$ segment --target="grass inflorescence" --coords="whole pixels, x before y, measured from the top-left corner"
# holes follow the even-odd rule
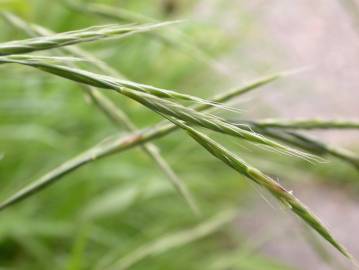
[[[194,212],[198,212],[198,208],[186,187],[152,144],[152,140],[165,136],[177,129],[182,129],[211,155],[268,191],[346,257],[354,260],[344,246],[338,242],[327,228],[312,211],[293,194],[271,177],[243,160],[240,156],[234,153],[198,129],[200,127],[207,131],[214,131],[223,135],[228,135],[264,147],[268,147],[278,152],[312,161],[317,160],[317,156],[332,155],[350,163],[358,168],[358,157],[346,150],[326,144],[293,131],[299,129],[357,129],[359,125],[356,121],[311,119],[293,120],[268,119],[255,121],[247,120],[233,123],[207,111],[216,109],[222,111],[237,110],[226,105],[224,103],[287,75],[285,72],[270,75],[224,93],[211,99],[202,98],[172,90],[127,80],[119,73],[91,54],[79,48],[67,46],[113,38],[120,38],[137,33],[151,31],[175,22],[147,22],[141,25],[114,25],[96,26],[84,29],[57,34],[37,25],[28,25],[20,19],[8,13],[4,13],[5,17],[15,25],[34,37],[29,39],[0,43],[0,64],[18,64],[32,67],[80,84],[96,105],[118,126],[124,125],[130,134],[125,136],[117,135],[103,141],[72,159],[68,160],[18,191],[0,204],[0,211],[27,198],[83,166],[104,157],[140,146],[157,164],[165,173],[179,192],[186,200]],[[229,211],[217,218],[194,229],[159,239],[135,251],[115,264],[119,269],[126,269],[144,258],[187,243],[208,235],[233,219],[235,212]],[[116,105],[103,94],[103,90],[111,90],[141,104],[166,120],[148,128],[138,130],[125,113],[118,109]],[[38,56],[26,53],[49,50],[57,49],[70,56]],[[99,73],[92,72],[77,67],[76,60],[87,60],[98,69]],[[105,16],[104,9],[88,6],[86,12],[99,14]],[[142,20],[140,16],[127,16],[129,20]],[[192,106],[188,106],[184,102],[191,102]]]
[[[183,197],[195,214],[199,215],[199,209],[192,195],[178,175],[173,170],[171,167],[161,155],[159,149],[152,143],[142,144],[141,149],[152,159],[165,174],[176,189]],[[129,131],[134,132],[138,129],[125,112],[121,110],[108,98],[94,87],[87,85],[81,85],[94,104],[113,122],[120,127],[124,126]],[[80,48],[72,46],[61,46],[62,50],[76,57],[82,58],[91,62],[99,70],[106,74],[119,77],[123,77],[123,75],[113,69],[106,63],[86,52]],[[17,28],[22,30],[32,36],[54,36],[53,32],[38,25],[32,24],[28,24],[20,18],[13,14],[6,12],[1,13],[7,21]],[[32,51],[38,51],[34,47]],[[17,53],[16,49],[13,53]]]

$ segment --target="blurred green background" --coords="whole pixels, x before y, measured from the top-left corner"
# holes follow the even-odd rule
[[[0,269],[102,269],[101,262],[121,259],[145,244],[176,232],[192,228],[211,217],[228,209],[237,209],[238,214],[234,221],[222,226],[212,234],[183,246],[164,251],[144,259],[133,265],[130,269],[304,269],[295,261],[285,260],[270,248],[264,248],[267,243],[276,243],[277,234],[290,238],[280,206],[269,207],[261,197],[269,197],[265,192],[251,185],[241,176],[210,156],[182,132],[178,131],[155,142],[164,157],[193,193],[202,212],[201,217],[196,217],[154,163],[138,148],[94,162],[66,176],[49,188],[0,214]],[[283,56],[269,35],[262,35],[262,26],[254,7],[241,1],[210,1],[168,0],[144,1],[138,0],[104,1],[96,2],[128,10],[160,20],[186,19],[175,27],[184,34],[184,41],[196,47],[213,60],[212,66],[149,35],[141,34],[118,40],[101,41],[81,46],[109,64],[131,80],[200,96],[207,97],[251,79],[288,67],[283,59],[272,62],[271,58],[261,58],[259,43],[274,57]],[[84,95],[79,86],[74,83],[28,68],[12,65],[0,66],[1,85],[0,98],[0,198],[3,199],[53,168],[111,135],[127,132],[116,128]],[[338,190],[348,199],[358,195],[358,173],[346,164],[333,160],[323,164],[314,164],[262,150],[226,137],[212,135],[250,162],[289,186],[298,187],[304,194],[307,189],[314,189],[315,197],[320,201],[323,186]],[[33,0],[2,0],[0,4],[1,10],[11,11],[24,19],[44,26],[56,32],[60,32],[115,22],[108,19],[71,9],[63,1]],[[275,116],[278,110],[269,99],[261,98],[271,91],[288,88],[293,90],[282,94],[289,97],[302,87],[311,87],[304,74],[275,83],[237,101],[245,116]],[[138,127],[146,127],[158,122],[161,118],[142,106],[116,94],[106,93],[117,105],[127,112]],[[0,38],[1,42],[26,38],[25,34],[0,20]],[[332,208],[332,215],[338,219],[343,219],[338,211]],[[238,113],[226,113],[233,119],[243,117]],[[84,68],[95,71],[91,63],[84,63]],[[355,139],[346,146],[355,148]],[[357,220],[359,212],[355,215],[346,218]],[[224,22],[223,18],[232,16],[233,20]],[[345,231],[338,236],[345,241]],[[318,256],[312,251],[305,256]],[[283,241],[283,245],[290,249],[291,245]],[[320,265],[325,264],[322,259],[317,259]],[[261,6],[258,12],[266,12]],[[261,221],[261,215],[268,216]]]

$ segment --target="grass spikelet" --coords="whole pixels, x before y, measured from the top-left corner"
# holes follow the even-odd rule
[[[112,38],[118,38],[141,32],[151,31],[158,28],[166,26],[170,24],[177,23],[175,20],[171,22],[165,22],[142,25],[129,25],[125,26],[117,25],[112,25],[96,26],[84,29],[56,34],[52,36],[40,37],[29,39],[16,41],[12,41],[0,44],[0,55],[5,56],[3,55],[21,54],[36,51],[52,49],[86,42],[90,42]]]
[[[60,165],[46,174],[36,180],[31,184],[21,189],[0,204],[0,211],[5,209],[12,205],[20,202],[33,194],[35,194],[48,186],[54,183],[62,177],[83,166],[104,157],[117,153],[119,153],[145,143],[164,136],[176,130],[179,127],[165,121],[157,125],[134,133],[123,138],[122,136],[111,137],[103,140],[103,142],[98,144],[84,152]],[[213,98],[213,102],[223,102],[228,101],[237,96],[249,92],[245,89],[251,88],[254,89],[272,81],[272,80],[267,79],[277,75],[273,75],[257,80],[236,89],[224,93]],[[199,104],[193,108],[200,111],[208,110],[210,107],[205,104]]]
[[[169,117],[168,119],[183,129],[196,141],[201,145],[210,153],[230,167],[266,189],[276,198],[294,212],[298,216],[330,243],[340,252],[345,256],[351,260],[353,260],[353,258],[344,247],[335,240],[329,231],[313,213],[298,199],[290,192],[288,191],[277,182],[257,169],[249,165],[244,161],[204,134],[175,119]]]
[[[34,67],[49,73],[78,82],[100,88],[111,89],[133,99],[147,107],[155,112],[169,115],[185,121],[191,124],[198,125],[222,133],[240,138],[251,142],[265,145],[271,147],[288,154],[298,157],[316,160],[314,156],[286,146],[264,137],[264,136],[248,131],[231,124],[215,116],[197,112],[193,109],[184,107],[185,106],[151,95],[154,93],[143,93],[139,91],[132,91],[135,89],[129,89],[118,85],[118,81],[109,76],[105,76],[75,68],[68,67],[46,63],[32,56],[22,55],[22,59],[28,58],[31,61],[25,60],[19,60],[11,56],[4,56],[0,57],[0,63],[15,63]],[[248,127],[245,123],[243,127]]]
[[[199,215],[200,211],[193,197],[182,180],[178,177],[171,167],[161,155],[156,146],[151,143],[141,145],[142,150],[153,160],[167,177],[176,190],[184,199],[195,214]],[[88,85],[82,85],[85,92],[97,106],[115,125],[120,127],[124,126],[129,131],[136,132],[137,128],[136,127],[125,113],[117,108],[115,104],[98,90]],[[40,26],[32,24],[29,25],[18,17],[8,12],[2,14],[7,21],[16,27],[33,36],[40,36],[45,35],[52,36],[56,34]],[[88,53],[79,48],[73,46],[69,47],[62,47],[61,49],[77,57],[83,57],[87,60],[91,61],[97,68],[105,73],[112,74],[116,76],[122,76],[105,63]]]

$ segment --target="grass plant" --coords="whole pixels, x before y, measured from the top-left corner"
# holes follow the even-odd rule
[[[302,119],[298,120],[274,119],[228,121],[216,113],[231,111],[238,115],[239,110],[225,104],[236,98],[291,74],[291,72],[281,72],[261,78],[208,99],[171,89],[162,88],[129,80],[114,68],[76,45],[115,38],[121,38],[139,33],[146,32],[168,42],[175,48],[183,49],[187,53],[212,64],[196,47],[187,42],[183,35],[152,32],[162,27],[176,24],[179,21],[161,22],[121,9],[114,12],[105,6],[94,4],[69,5],[77,10],[82,8],[86,14],[98,15],[111,20],[134,22],[137,24],[93,26],[89,28],[56,34],[41,26],[28,23],[8,12],[2,13],[6,20],[33,38],[0,43],[0,63],[2,67],[9,64],[17,64],[31,67],[49,74],[58,76],[79,85],[97,107],[103,113],[120,129],[124,127],[129,134],[116,133],[36,179],[8,197],[0,203],[0,211],[5,214],[4,210],[26,199],[87,164],[108,156],[121,153],[139,146],[153,160],[169,179],[195,213],[199,213],[198,207],[186,186],[159,152],[153,141],[168,135],[176,130],[181,129],[212,156],[239,173],[240,177],[247,178],[265,190],[303,221],[342,254],[356,264],[355,259],[315,214],[289,190],[268,174],[249,164],[242,158],[242,154],[235,153],[210,137],[207,133],[213,131],[221,135],[228,135],[262,148],[314,162],[325,156],[335,156],[359,169],[359,157],[350,151],[331,145],[298,132],[298,130],[327,129],[359,129],[359,123],[354,120],[346,120]],[[231,223],[237,214],[237,210],[226,210],[212,218],[188,230],[162,236],[146,242],[123,256],[123,247],[113,250],[91,267],[95,269],[128,269],[135,266],[144,260],[193,242],[221,230],[225,224]],[[106,95],[107,89],[121,95],[123,99],[135,101],[161,117],[164,121],[140,130],[123,110]],[[75,239],[73,256],[68,263],[68,269],[86,269],[78,265],[86,246],[86,234],[85,230]],[[31,255],[41,263],[41,255],[47,253],[37,241],[25,241],[18,241],[28,250],[34,250]],[[124,209],[135,206],[136,199],[140,192],[131,185],[126,196],[126,190],[122,190]],[[85,61],[99,72],[93,72],[80,67],[79,61]],[[107,239],[116,238],[101,232],[95,223],[89,227]],[[93,211],[85,212],[77,222],[81,223],[86,221],[86,213],[95,213],[101,209],[101,204]],[[42,56],[31,53],[44,51],[57,54]],[[116,164],[120,171],[123,164]],[[107,199],[105,199],[102,207],[106,207]],[[100,239],[87,238],[95,242]],[[19,239],[16,233],[13,239]],[[0,152],[0,163],[3,156]]]

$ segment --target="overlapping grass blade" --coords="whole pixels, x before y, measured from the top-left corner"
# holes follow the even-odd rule
[[[292,211],[316,231],[346,257],[353,260],[351,254],[340,244],[335,240],[329,231],[315,215],[298,199],[289,191],[288,191],[277,182],[257,169],[248,164],[236,155],[232,153],[206,135],[183,123],[173,118],[169,117],[167,118],[183,129],[196,141],[204,147],[207,151],[233,169],[252,180],[257,184],[268,190],[276,198],[285,205],[289,207]]]
[[[98,40],[102,40],[112,38],[119,38],[141,32],[151,31],[155,29],[175,23],[176,21],[165,22],[141,25],[129,25],[125,26],[121,25],[112,25],[96,26],[85,29],[60,33],[52,36],[34,38],[30,39],[6,42],[0,44],[0,55],[7,55],[27,53],[34,51],[45,50],[87,42],[92,42]]]
[[[146,154],[153,160],[169,179],[171,183],[179,193],[185,200],[195,214],[199,215],[199,209],[193,197],[182,180],[177,176],[170,166],[162,156],[156,146],[150,143],[141,145],[141,147]],[[82,84],[83,88],[100,110],[104,112],[110,120],[120,127],[124,126],[129,131],[134,132],[138,129],[136,127],[125,113],[118,108],[114,103],[99,91],[93,87]],[[3,15],[8,22],[24,31],[30,35],[35,36],[43,35],[48,36],[56,35],[45,28],[32,24],[28,24],[20,19],[20,18],[8,12],[4,12]],[[83,57],[87,60],[91,60],[96,67],[104,73],[109,73],[109,75],[122,76],[105,63],[88,53],[77,47],[72,46],[70,47],[63,47],[61,49],[77,57]]]
[[[146,153],[153,159],[158,166],[165,174],[167,176],[171,183],[179,193],[185,200],[195,214],[199,215],[200,211],[192,195],[184,183],[175,173],[170,166],[166,161],[161,155],[157,147],[153,144],[148,142],[140,146],[144,151]],[[116,106],[96,89],[91,89],[88,92],[94,103],[98,105],[101,110],[113,121],[119,125],[125,124],[125,126],[128,130],[135,133],[137,129],[135,125],[131,123],[130,119],[124,114],[120,111],[118,111]]]
[[[217,132],[233,136],[249,141],[253,143],[265,145],[283,153],[311,160],[316,160],[314,156],[289,147],[250,131],[240,128],[225,121],[218,117],[201,113],[174,102],[160,98],[164,95],[157,93],[158,89],[154,92],[145,93],[141,91],[137,91],[138,89],[131,84],[121,85],[118,80],[109,76],[105,76],[75,68],[58,65],[49,64],[32,56],[24,55],[17,55],[13,56],[0,56],[0,63],[15,63],[29,66],[75,81],[100,88],[111,89],[132,99],[142,104],[152,110],[158,113],[169,115],[194,125],[198,125]],[[204,104],[210,104],[213,103],[209,101]],[[242,127],[248,127],[244,123]],[[155,96],[156,92],[159,97]]]
[[[19,202],[28,197],[40,191],[44,188],[54,183],[62,177],[83,166],[99,159],[115,153],[119,153],[145,143],[164,136],[176,130],[178,127],[165,121],[153,127],[135,133],[123,138],[122,135],[104,139],[103,142],[91,148],[74,158],[67,161],[36,180],[31,184],[23,188],[8,198],[0,204],[0,210],[6,209],[8,207]],[[230,100],[237,96],[247,93],[250,89],[253,90],[274,80],[281,77],[283,73],[278,73],[256,80],[236,89],[231,90],[215,97],[213,101],[222,103]],[[198,104],[193,108],[199,111],[207,110],[211,107],[207,104]]]
[[[359,129],[359,121],[342,119],[327,120],[317,118],[319,119],[300,119],[296,120],[280,119],[272,119],[256,120],[256,126],[263,128],[270,128],[293,129]]]
[[[235,218],[237,211],[235,210],[226,210],[193,228],[167,235],[153,241],[142,246],[120,259],[118,259],[118,254],[108,254],[103,260],[99,262],[97,269],[114,269],[121,270],[128,269],[144,259],[148,257],[158,255],[175,248],[180,247],[205,237],[218,231]]]

